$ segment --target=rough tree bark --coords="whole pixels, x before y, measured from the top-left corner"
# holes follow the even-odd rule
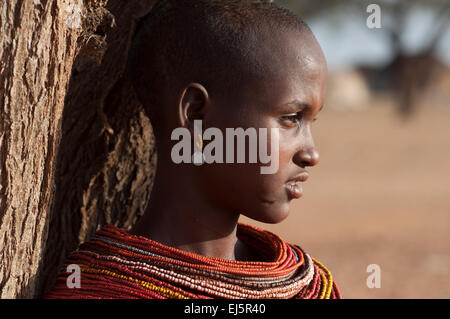
[[[5,298],[28,298],[40,296],[51,286],[64,257],[106,222],[127,228],[143,213],[150,194],[156,158],[150,122],[123,76],[128,47],[138,18],[149,12],[155,0],[11,0],[0,2],[0,274],[0,297]]]

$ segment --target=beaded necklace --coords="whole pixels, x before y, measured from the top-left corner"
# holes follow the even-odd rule
[[[252,247],[256,252],[265,257],[264,261],[236,261],[204,256],[167,246],[144,237],[132,235],[127,232],[112,225],[106,225],[87,242],[81,245],[78,251],[71,254],[66,260],[53,289],[47,294],[46,298],[195,298],[237,298],[241,299],[266,298],[289,298],[316,299],[341,298],[340,293],[329,271],[319,262],[311,257],[298,246],[286,242],[273,233],[249,225],[238,223],[237,237]],[[68,264],[76,264],[80,266],[81,274],[81,288],[68,289],[66,282],[67,278],[70,274],[65,271]]]

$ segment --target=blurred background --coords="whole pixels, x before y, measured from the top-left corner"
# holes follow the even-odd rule
[[[312,130],[321,156],[320,165],[308,169],[311,178],[304,184],[304,197],[293,202],[290,217],[279,225],[261,224],[242,217],[242,221],[276,232],[286,240],[298,244],[330,269],[345,298],[450,298],[450,52],[450,1],[377,1],[381,12],[381,28],[368,28],[367,19],[374,11],[367,12],[369,1],[325,1],[277,0],[278,3],[294,11],[308,23],[323,49],[328,62],[329,72],[325,106]],[[371,264],[378,264],[381,270],[381,288],[369,288],[365,282],[370,274],[366,268]]]

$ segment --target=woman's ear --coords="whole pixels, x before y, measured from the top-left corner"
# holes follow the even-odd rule
[[[207,90],[206,91],[205,87],[198,83],[189,83],[183,90],[179,100],[178,107],[178,122],[177,124],[181,127],[185,127],[189,129],[193,129],[194,120],[203,120],[206,113],[209,109],[210,103]]]

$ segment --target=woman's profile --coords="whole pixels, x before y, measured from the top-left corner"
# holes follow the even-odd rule
[[[120,229],[112,225],[106,225],[68,257],[53,289],[47,294],[47,298],[336,298],[342,297],[330,272],[298,245],[286,242],[276,234],[238,222],[241,215],[263,223],[280,223],[289,215],[291,201],[302,197],[302,183],[308,179],[307,167],[317,165],[320,156],[314,144],[311,127],[323,106],[327,67],[321,48],[308,26],[298,17],[286,9],[265,1],[231,0],[168,0],[161,1],[139,25],[130,48],[127,74],[152,124],[158,157],[158,162],[150,199],[144,215],[130,230]],[[80,269],[80,285],[69,288],[67,266],[74,264]],[[172,132],[181,127],[188,133],[189,145],[182,150],[173,148],[181,139]],[[264,154],[277,161],[276,171],[263,174],[261,168],[274,164],[261,160]],[[240,141],[229,142],[231,131],[245,135]],[[174,160],[174,154],[188,158],[194,161]],[[245,140],[245,155],[238,156]],[[258,133],[255,140],[250,137],[253,130]],[[202,133],[198,135],[198,123],[202,124]],[[213,137],[223,136],[223,144]],[[184,155],[186,149],[193,151]]]

